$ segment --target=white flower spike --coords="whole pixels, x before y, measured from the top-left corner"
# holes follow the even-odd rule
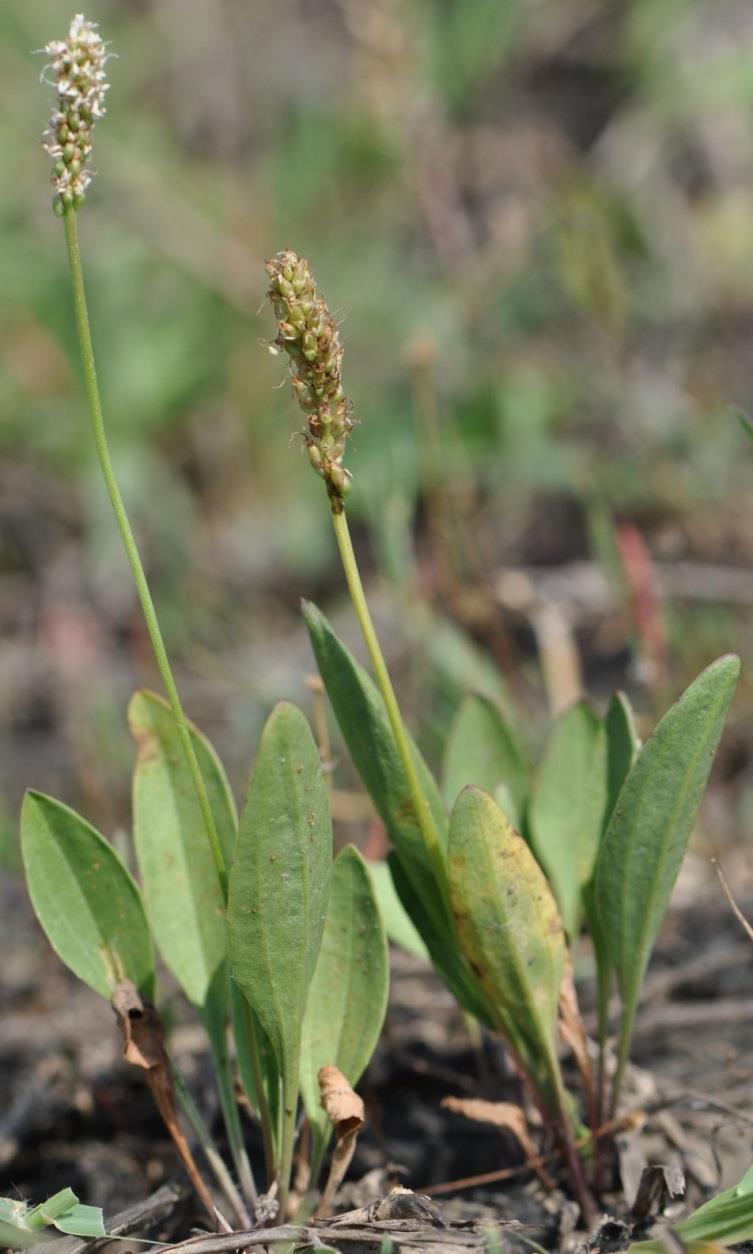
[[[55,213],[62,217],[68,209],[78,209],[83,202],[92,177],[88,162],[92,149],[92,133],[95,121],[105,115],[104,100],[108,87],[104,67],[108,56],[105,44],[98,33],[96,24],[79,14],[72,19],[67,37],[47,44],[45,51],[49,59],[44,78],[50,71],[53,77],[50,83],[57,90],[57,101],[43,140],[44,148],[53,160],[52,181],[54,189],[53,206]]]

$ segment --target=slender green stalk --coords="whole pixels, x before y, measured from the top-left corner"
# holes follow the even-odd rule
[[[415,813],[424,841],[433,863],[439,887],[446,900],[448,896],[446,869],[436,825],[419,782],[413,757],[395,693],[372,620],[362,583],[342,501],[333,500],[332,519],[341,559],[350,595],[383,701],[407,781]]]
[[[216,867],[223,897],[227,901],[227,870],[206,788],[172,671],[141,559],[116,478],[109,450],[97,378],[78,237],[76,211],[70,208],[63,217],[71,272],[75,313],[85,384],[96,447],[104,480],[129,564],[159,671],[169,702],[185,755]],[[214,1050],[224,1116],[235,1163],[247,1199],[253,1204],[256,1191],[232,1097],[233,1078],[228,1057],[218,1058]]]
[[[136,543],[114,472],[107,440],[97,378],[77,231],[77,216],[75,210],[69,209],[63,218],[72,280],[75,313],[86,391],[97,451],[106,487],[130,567],[159,671],[173,714],[196,792],[224,896],[227,896],[227,872],[205,785],[192,743],[188,725],[173,676],[156,613]]]

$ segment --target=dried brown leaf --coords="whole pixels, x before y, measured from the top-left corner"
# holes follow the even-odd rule
[[[125,979],[118,984],[110,1000],[124,1038],[123,1056],[126,1061],[143,1070],[157,1109],[176,1147],[190,1180],[213,1223],[217,1223],[219,1216],[210,1193],[202,1178],[187,1141],[178,1122],[170,1063],[164,1044],[164,1029],[160,1018],[153,1004],[142,1000],[134,984]]]
[[[353,1131],[359,1131],[365,1121],[363,1100],[354,1091],[340,1070],[335,1066],[323,1066],[318,1073],[321,1104],[332,1123],[336,1138],[340,1140],[345,1135]]]
[[[530,1135],[527,1118],[522,1108],[512,1103],[502,1102],[493,1102],[481,1099],[466,1099],[449,1096],[442,1099],[441,1106],[474,1121],[490,1124],[511,1133],[519,1143],[529,1164],[547,1189],[552,1189],[554,1184],[542,1165],[535,1145]]]
[[[318,1074],[321,1104],[333,1126],[336,1141],[331,1162],[329,1175],[316,1214],[320,1217],[330,1209],[336,1193],[344,1177],[353,1155],[358,1134],[365,1121],[364,1102],[353,1090],[340,1070],[335,1065],[321,1067]]]
[[[491,1101],[480,1099],[467,1099],[449,1096],[442,1099],[441,1106],[474,1121],[491,1124],[509,1131],[517,1138],[523,1148],[527,1150],[530,1140],[526,1116],[521,1107],[512,1103]]]

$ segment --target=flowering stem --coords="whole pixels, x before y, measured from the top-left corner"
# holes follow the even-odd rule
[[[96,372],[78,238],[76,211],[70,208],[63,217],[72,281],[75,313],[85,384],[96,447],[104,480],[129,564],[159,671],[172,711],[196,793],[224,897],[227,897],[227,874],[224,859],[207,793],[167,654],[155,609],[134,536],[117,482],[109,451]]]
[[[332,498],[332,519],[336,538],[351,599],[371,662],[406,778],[416,818],[426,846],[432,860],[439,887],[445,899],[449,897],[444,859],[435,822],[419,782],[411,749],[395,693],[373,623],[363,587],[343,504],[338,498]]]
[[[192,780],[216,867],[223,899],[227,901],[227,870],[207,792],[168,657],[149,587],[112,464],[106,434],[94,358],[77,230],[77,216],[74,209],[68,209],[63,218],[71,272],[76,321],[87,395],[97,451],[105,483],[134,581],[157,664],[171,708]],[[237,1113],[232,1108],[233,1081],[228,1060],[215,1057],[218,1070],[218,1083],[227,1099],[224,1108],[229,1139],[244,1193],[252,1205],[256,1199],[256,1190],[243,1143]]]

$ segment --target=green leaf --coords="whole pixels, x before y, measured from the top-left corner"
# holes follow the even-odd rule
[[[398,896],[388,864],[384,861],[369,861],[367,865],[388,939],[416,957],[429,961],[429,955],[425,944]]]
[[[53,1221],[54,1227],[62,1233],[90,1239],[106,1236],[103,1220],[103,1213],[101,1208],[82,1204],[76,1204],[68,1211],[61,1215]]]
[[[729,1246],[753,1239],[753,1166],[747,1171],[737,1185],[725,1190],[698,1208],[686,1219],[677,1224],[677,1230],[685,1242],[708,1241],[719,1242]]]
[[[750,1167],[737,1185],[722,1192],[701,1206],[685,1219],[674,1225],[673,1229],[687,1247],[691,1247],[695,1242],[716,1243],[727,1247],[753,1240],[753,1167]],[[628,1254],[662,1254],[666,1248],[660,1239],[631,1244]]]
[[[457,948],[453,923],[435,877],[434,867],[414,812],[412,799],[382,699],[370,677],[355,661],[318,609],[310,603],[304,603],[303,610],[316,660],[339,725],[360,776],[396,848],[396,858],[389,859],[397,892],[426,944],[434,964],[461,1005],[488,1023],[489,1017],[472,976]],[[419,782],[431,810],[442,845],[446,845],[447,818],[436,783],[415,745],[411,741]]]
[[[201,1010],[211,1031],[222,1031],[227,1009],[226,924],[222,890],[185,755],[169,704],[152,692],[136,691],[130,703],[127,719],[138,750],[133,783],[134,840],[147,909],[158,948],[166,964],[192,1004]],[[234,804],[221,763],[207,739],[193,726],[189,727],[223,851],[229,862],[235,843],[237,823]]]
[[[276,1148],[279,1148],[280,1114],[281,1091],[280,1086],[280,1072],[275,1052],[258,1018],[236,982],[231,980],[230,1001],[232,1032],[235,1048],[237,1069],[243,1089],[251,1107],[262,1118],[263,1102],[265,1101],[269,1119],[269,1128]],[[254,1045],[256,1050],[263,1094],[259,1094],[259,1085],[254,1069]]]
[[[664,717],[640,753],[623,786],[604,837],[596,871],[595,898],[623,1002],[621,1056],[625,1056],[646,965],[683,858],[739,674],[740,662],[733,654],[716,660],[702,673]]]
[[[56,1228],[61,1233],[89,1238],[105,1237],[102,1208],[79,1204],[76,1196],[70,1188],[65,1188],[30,1210],[23,1201],[0,1198],[0,1248],[23,1249],[53,1239],[55,1235],[45,1230],[51,1226]]]
[[[454,718],[445,749],[442,777],[443,796],[448,807],[453,804],[463,787],[472,783],[494,796],[503,785],[511,805],[508,816],[513,824],[519,825],[528,785],[527,769],[517,740],[498,707],[484,696],[471,695],[464,700]]]
[[[604,730],[606,738],[606,803],[604,811],[602,836],[607,827],[624,781],[633,766],[642,745],[636,730],[633,712],[627,697],[623,692],[616,692],[611,699],[604,720]],[[583,904],[594,949],[597,971],[597,1004],[599,1020],[599,1041],[605,1044],[609,1025],[609,1000],[612,978],[612,965],[606,937],[596,904],[595,870],[583,891]]]
[[[601,722],[585,703],[578,702],[557,719],[540,767],[530,809],[530,824],[533,847],[554,888],[567,934],[573,938],[578,933],[581,914],[581,892],[591,877],[598,852],[606,800],[606,741]]]
[[[427,949],[433,966],[459,1004],[471,1015],[488,1026],[492,1026],[494,1021],[491,1010],[458,942],[455,924],[451,917],[438,919],[426,909],[423,898],[416,892],[413,882],[406,873],[404,863],[393,849],[388,856],[388,864],[398,896],[409,918],[415,925]]]
[[[38,1205],[27,1212],[25,1223],[30,1228],[39,1228],[56,1222],[59,1218],[78,1204],[78,1198],[70,1187],[66,1187],[47,1198],[45,1202]]]
[[[401,857],[405,856],[413,867],[420,867],[428,884],[435,882],[433,866],[414,812],[412,799],[382,699],[371,678],[356,662],[332,630],[326,619],[313,604],[304,602],[303,612],[318,666],[342,733],[359,774]],[[442,846],[446,844],[447,816],[436,782],[415,745],[410,741],[420,786],[429,806]]]
[[[39,1230],[39,1226],[29,1225],[29,1218],[33,1212],[23,1200],[0,1197],[0,1249],[25,1249],[53,1238],[53,1234]]]
[[[148,924],[137,885],[109,843],[88,823],[67,806],[43,794],[29,790],[24,799],[21,816],[21,843],[27,883],[34,910],[54,950],[70,969],[104,998],[109,999],[120,979],[131,979],[145,997],[152,999],[154,986],[154,955]]]
[[[634,714],[628,698],[625,693],[617,690],[612,697],[604,719],[604,728],[606,736],[606,748],[607,800],[604,815],[604,830],[606,830],[623,784],[633,766],[641,748],[641,742],[636,729]]]
[[[0,1214],[0,1248],[17,1250],[26,1249],[54,1238],[52,1234],[42,1231],[31,1231],[5,1219]]]
[[[231,972],[258,1016],[276,1053],[285,1086],[297,1085],[302,1022],[323,934],[330,880],[332,837],[327,791],[316,746],[304,715],[294,706],[282,702],[275,707],[264,728],[245,806],[242,811],[235,859],[230,874],[228,919]]]
[[[226,1031],[230,993],[226,913],[222,889],[185,752],[170,705],[155,694],[144,690],[135,693],[128,708],[129,725],[138,749],[133,782],[134,839],[148,913],[160,953],[191,1003],[199,1010],[209,1038],[220,1100],[237,1169],[243,1182],[248,1169],[233,1086]],[[222,766],[212,746],[195,726],[188,726],[226,864],[231,860],[237,834],[237,818],[233,798]],[[238,1037],[238,1059],[245,1059],[245,1038]]]
[[[519,1053],[539,1072],[556,1067],[556,1021],[565,952],[563,931],[556,903],[543,873],[526,842],[520,837],[491,797],[472,785],[462,792],[451,814],[448,857],[451,899],[461,945],[493,1011],[497,1027]]]
[[[335,859],[322,944],[311,987],[304,1023],[301,1062],[301,1092],[310,1124],[321,1149],[326,1144],[330,1129],[329,1120],[320,1103],[318,1071],[324,1065],[336,1065],[351,1085],[355,1086],[371,1058],[380,1034],[386,1011],[389,985],[389,964],[385,933],[367,865],[356,848],[348,845]]]

